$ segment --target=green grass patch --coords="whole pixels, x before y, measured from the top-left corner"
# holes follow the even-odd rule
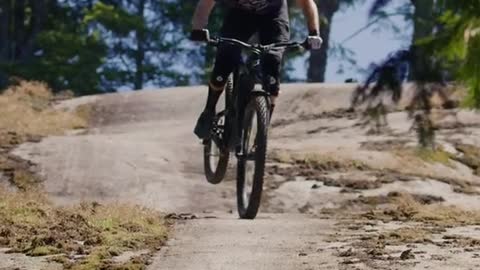
[[[30,256],[44,256],[49,255],[56,254],[60,253],[60,250],[57,248],[50,246],[38,246],[26,253],[26,254]]]
[[[451,160],[455,158],[453,155],[445,151],[440,147],[433,149],[429,147],[403,147],[405,148],[400,148],[393,151],[395,155],[402,158],[413,159],[417,159],[421,162],[432,163],[438,163],[447,166],[452,166]]]
[[[415,151],[415,155],[419,157],[421,159],[427,162],[434,163],[440,163],[446,165],[450,165],[450,163],[452,156],[451,154],[441,149],[437,149],[433,150],[429,148],[425,148],[421,147],[422,148],[417,148]]]

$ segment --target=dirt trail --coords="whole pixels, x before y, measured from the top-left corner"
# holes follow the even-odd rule
[[[50,137],[37,144],[24,144],[14,153],[41,165],[41,175],[48,176],[44,186],[54,201],[60,204],[67,204],[85,200],[110,201],[126,201],[140,204],[166,212],[207,214],[218,218],[188,221],[177,230],[170,243],[155,261],[151,269],[224,269],[227,262],[238,261],[236,269],[245,269],[244,262],[264,261],[262,269],[278,269],[282,264],[287,269],[308,269],[308,262],[318,265],[327,255],[316,255],[303,259],[304,241],[310,239],[322,247],[324,233],[331,231],[333,222],[314,219],[304,216],[290,217],[263,215],[253,222],[242,222],[237,219],[233,180],[218,186],[213,186],[204,181],[202,165],[201,144],[192,135],[192,127],[204,101],[205,88],[192,88],[109,95],[74,100],[64,106],[74,106],[86,102],[95,102],[98,117],[95,121],[94,126],[87,134],[61,137]],[[185,243],[186,239],[195,239],[188,252],[170,256],[179,250],[175,243]],[[238,259],[238,251],[243,247],[249,247],[244,252],[244,259]],[[213,256],[203,256],[206,252],[219,253],[219,257]],[[185,263],[176,265],[183,258]]]
[[[204,92],[200,89],[174,89],[162,91],[111,95],[105,95],[95,100],[97,112],[94,127],[87,134],[78,136],[51,137],[44,140],[39,144],[24,145],[15,152],[43,165],[40,173],[48,176],[49,181],[45,183],[46,188],[57,202],[66,203],[83,200],[116,201],[129,201],[167,212],[226,211],[232,209],[233,201],[229,195],[230,187],[213,187],[201,178],[202,170],[201,145],[193,136],[191,129],[195,119],[194,115],[200,108]],[[81,99],[72,102],[82,103]],[[222,200],[222,193],[226,193]]]
[[[214,218],[202,218],[177,225],[174,238],[169,241],[169,245],[163,249],[149,269],[176,269],[180,270],[195,269],[232,269],[236,270],[243,269],[320,269],[333,269],[337,264],[337,260],[330,251],[324,252],[329,244],[325,241],[332,232],[331,228],[332,224],[330,220],[310,219],[300,215],[263,214],[254,221],[238,220],[236,216],[228,215],[221,215]]]
[[[442,163],[422,161],[409,152],[398,151],[415,142],[415,135],[408,131],[410,124],[403,113],[389,114],[392,130],[384,134],[367,137],[365,129],[356,125],[357,119],[345,112],[352,89],[349,85],[298,84],[285,86],[273,123],[270,140],[271,158],[261,216],[253,221],[237,220],[233,180],[229,179],[217,187],[206,183],[203,176],[201,146],[192,133],[192,128],[204,102],[206,92],[203,87],[170,89],[106,95],[72,100],[62,106],[72,107],[87,102],[95,103],[97,119],[89,133],[58,137],[50,137],[37,144],[24,144],[14,153],[41,165],[41,174],[49,177],[44,186],[58,204],[66,204],[84,200],[133,202],[166,212],[193,213],[197,218],[179,222],[168,244],[158,255],[149,269],[425,269],[438,269],[447,262],[456,269],[473,269],[479,262],[475,257],[480,250],[475,243],[462,259],[449,253],[450,248],[443,238],[449,231],[433,232],[412,221],[393,226],[389,221],[365,221],[355,214],[372,208],[365,198],[389,201],[388,196],[393,190],[415,194],[417,198],[438,197],[442,203],[464,206],[478,211],[480,177],[475,174],[475,168],[460,159]],[[459,154],[454,141],[480,146],[480,116],[471,112],[459,112],[465,128],[453,134],[451,129],[442,130],[439,140],[449,152]],[[410,240],[399,243],[386,238],[380,255],[356,244],[370,234],[374,238],[405,226],[429,232],[430,242],[419,242],[414,248]],[[472,222],[466,234],[480,243],[476,223]],[[415,259],[401,260],[403,251],[413,249]],[[398,149],[391,142],[400,138],[403,142]],[[314,159],[314,164],[300,162]],[[300,156],[296,162],[292,155]],[[315,152],[315,157],[305,157]]]

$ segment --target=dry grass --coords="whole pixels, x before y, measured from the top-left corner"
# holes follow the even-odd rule
[[[102,205],[95,203],[85,203],[78,206],[61,208],[51,204],[45,196],[38,192],[31,192],[13,193],[0,189],[0,245],[12,248],[12,252],[20,252],[32,256],[39,256],[60,254],[54,259],[63,263],[67,269],[105,269],[115,266],[110,259],[123,252],[147,249],[153,251],[165,242],[168,229],[168,225],[163,217],[156,212],[136,206],[118,205]],[[131,260],[127,264],[132,264]]]
[[[294,159],[292,153],[287,151],[276,150],[269,153],[268,158],[275,162],[289,164],[294,162]]]
[[[480,225],[480,212],[476,211],[467,211],[454,206],[449,206],[442,204],[436,204],[426,205],[421,203],[416,200],[409,194],[403,194],[393,199],[393,206],[392,206],[385,210],[373,210],[363,215],[365,217],[369,219],[388,221],[401,221],[405,222],[409,221],[426,223],[444,226],[477,225]]]
[[[417,159],[420,164],[423,162],[432,163],[437,163],[442,164],[448,166],[452,166],[451,161],[453,156],[449,153],[440,148],[433,150],[429,148],[415,147],[405,147],[399,148],[394,150],[393,153],[400,157],[404,159],[409,159],[410,161],[413,159]]]
[[[395,204],[398,200],[398,199],[403,197],[408,196],[415,200],[418,203],[423,205],[428,204],[432,204],[446,201],[442,197],[432,196],[434,195],[418,194],[413,194],[401,192],[391,192],[386,195],[368,196],[360,196],[357,198],[350,200],[346,202],[346,206],[352,205],[359,206],[366,206],[377,207],[381,205],[391,204]]]
[[[31,170],[32,165],[26,161],[19,159],[9,154],[9,151],[19,144],[26,141],[37,142],[44,136],[51,135],[59,135],[68,130],[88,127],[87,126],[90,115],[90,106],[86,105],[77,109],[76,111],[70,112],[54,109],[54,101],[59,98],[53,95],[49,88],[45,84],[38,82],[32,82],[20,81],[17,86],[12,86],[0,95],[0,113],[2,116],[0,119],[0,171],[9,181],[13,185],[22,190],[30,189],[38,184],[39,180]],[[62,99],[66,98],[67,94],[63,94]]]
[[[271,175],[282,175],[287,181],[295,179],[295,177],[300,176],[304,177],[308,180],[314,180],[323,182],[327,186],[342,187],[344,192],[349,192],[357,190],[362,190],[379,188],[384,182],[383,180],[379,181],[370,180],[366,175],[364,179],[351,179],[348,175],[335,179],[328,176],[329,172],[340,172],[365,171],[369,170],[368,166],[361,162],[356,160],[336,159],[330,156],[322,155],[314,153],[298,153],[283,151],[273,151],[269,156],[271,162],[280,163],[284,165],[274,164],[267,167],[267,173]]]
[[[87,120],[81,116],[74,113],[70,113],[53,109],[52,104],[54,97],[49,89],[45,84],[38,82],[29,82],[21,81],[19,84],[8,89],[0,96],[0,113],[2,116],[0,119],[0,133],[11,132],[23,135],[28,135],[33,134],[41,136],[56,134],[61,134],[66,130],[70,129],[85,128],[87,125]]]
[[[463,248],[474,247],[479,247],[480,245],[480,240],[478,239],[473,238],[464,236],[456,235],[445,235],[442,237],[443,241],[441,244],[444,246],[451,247],[459,247]]]
[[[460,144],[460,143],[456,145],[457,150],[464,154],[460,157],[456,158],[456,160],[466,165],[471,168],[474,173],[475,174],[479,176],[480,176],[480,148],[477,146],[466,144]]]
[[[379,233],[369,234],[365,235],[361,237],[361,241],[354,243],[355,248],[369,248],[384,249],[386,245],[402,245],[410,243],[427,243],[432,242],[431,238],[432,234],[437,233],[435,230],[426,228],[421,226],[422,225],[416,226],[407,226],[392,230]]]
[[[335,158],[331,156],[322,155],[317,153],[301,153],[286,151],[282,151],[278,150],[276,151],[272,151],[268,156],[271,161],[280,163],[297,165],[300,166],[317,170],[318,171],[336,171],[349,169],[360,170],[367,170],[369,167],[365,164],[359,161],[355,160],[348,160]]]
[[[381,233],[378,238],[386,241],[390,245],[402,245],[408,243],[425,243],[432,242],[431,237],[432,231],[425,229],[427,228],[417,227],[404,227],[388,232]]]
[[[26,141],[39,141],[43,136],[62,134],[67,130],[87,127],[92,108],[87,105],[79,107],[76,111],[71,112],[54,109],[54,102],[68,97],[67,93],[61,97],[54,96],[45,84],[37,82],[20,82],[18,85],[7,90],[0,96],[0,160],[0,171],[18,191],[14,192],[6,190],[0,186],[0,246],[11,248],[11,252],[19,252],[31,256],[53,255],[52,260],[62,263],[66,269],[82,270],[99,269],[144,269],[151,254],[165,242],[169,223],[159,213],[137,206],[113,204],[103,205],[96,203],[87,203],[70,207],[57,207],[50,202],[38,184],[40,180],[34,172],[34,164],[11,155],[9,151],[17,145]],[[117,262],[111,259],[127,251],[137,251],[140,250],[150,250],[149,254],[135,257],[123,263]]]

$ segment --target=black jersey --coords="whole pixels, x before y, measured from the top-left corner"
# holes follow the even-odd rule
[[[234,8],[238,8],[244,10],[250,11],[257,14],[266,14],[276,12],[280,12],[287,9],[287,0],[215,0],[218,2],[223,3],[229,7]]]

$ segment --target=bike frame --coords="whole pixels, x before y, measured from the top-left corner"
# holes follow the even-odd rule
[[[233,75],[233,89],[232,93],[226,92],[227,97],[225,107],[225,111],[219,113],[217,117],[225,116],[225,121],[223,127],[219,126],[216,127],[215,135],[213,139],[217,145],[231,152],[235,151],[237,158],[242,156],[240,144],[243,115],[245,107],[250,99],[251,95],[258,95],[265,96],[270,106],[270,94],[264,90],[266,87],[263,83],[263,73],[261,69],[263,55],[276,48],[288,49],[305,47],[303,44],[296,42],[283,42],[266,45],[253,44],[249,44],[239,40],[228,38],[213,38],[208,41],[208,44],[217,47],[223,44],[238,46],[251,52],[246,62],[242,60],[234,70]],[[262,89],[255,90],[256,83],[262,83]],[[223,128],[223,133],[219,129]]]
[[[263,187],[267,152],[268,128],[271,115],[271,103],[270,94],[266,90],[269,85],[263,85],[262,90],[255,90],[256,83],[261,82],[270,83],[263,79],[262,61],[265,54],[276,47],[281,49],[307,47],[295,42],[285,42],[266,45],[253,45],[235,39],[221,38],[208,39],[208,31],[204,31],[209,43],[214,46],[226,44],[240,47],[249,51],[247,60],[241,60],[234,69],[233,74],[229,76],[225,90],[225,109],[216,115],[214,119],[210,137],[204,140],[204,168],[207,181],[213,184],[219,184],[224,178],[226,174],[229,160],[230,152],[235,152],[237,160],[236,178],[237,182],[237,204],[240,217],[246,219],[251,219],[255,218],[259,210]]]

